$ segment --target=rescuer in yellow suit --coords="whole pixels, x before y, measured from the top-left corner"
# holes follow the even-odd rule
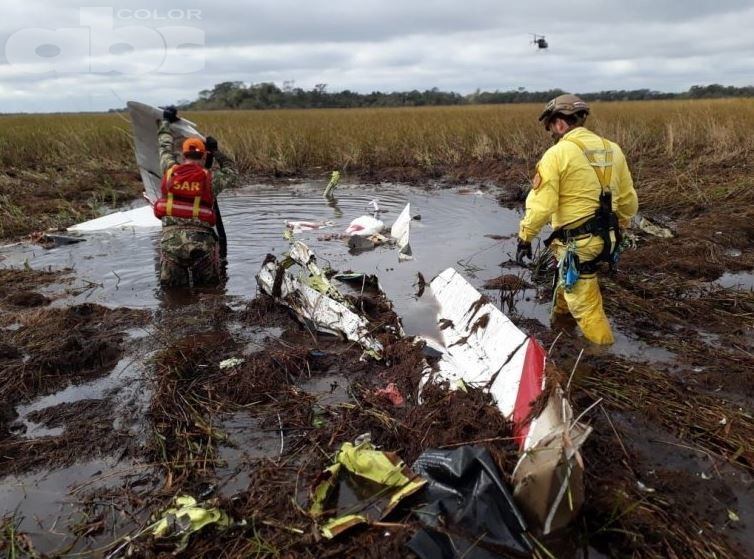
[[[597,344],[612,344],[614,340],[611,328],[603,309],[602,298],[596,274],[598,264],[606,261],[611,267],[617,258],[621,232],[638,210],[638,199],[624,154],[618,144],[602,138],[583,126],[590,111],[587,103],[574,95],[561,95],[549,101],[539,119],[557,142],[545,152],[538,164],[526,202],[526,212],[520,224],[517,254],[517,261],[532,257],[531,243],[546,223],[551,222],[553,233],[545,242],[559,261],[559,274],[553,300],[553,317],[571,314],[588,340]]]

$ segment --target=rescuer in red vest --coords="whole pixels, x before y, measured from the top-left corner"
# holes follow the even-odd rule
[[[158,132],[160,159],[163,176],[161,187],[161,196],[154,205],[155,215],[162,220],[160,284],[168,286],[206,286],[220,283],[222,276],[218,237],[214,229],[217,219],[215,197],[221,190],[237,182],[237,176],[230,159],[218,150],[217,140],[207,136],[206,141],[194,136],[182,141],[181,160],[174,153],[174,138],[170,125],[178,120],[176,107],[169,107],[164,110],[162,122]]]

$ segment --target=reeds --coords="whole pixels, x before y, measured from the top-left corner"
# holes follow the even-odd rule
[[[536,162],[552,141],[537,122],[538,104],[409,108],[240,111],[210,111],[186,113],[202,130],[219,138],[221,148],[234,155],[241,173],[265,176],[325,176],[335,169],[355,177],[393,180],[406,176],[418,179],[461,176],[503,182],[526,183]],[[116,205],[139,195],[140,185],[133,154],[130,123],[125,113],[84,115],[32,115],[0,117],[0,237],[11,237],[52,226],[65,225],[97,214],[102,204]],[[754,151],[754,137],[750,132],[754,117],[754,105],[749,100],[733,100],[594,103],[588,126],[623,146],[633,170],[642,203],[653,210],[674,212],[699,204],[708,204],[751,189],[751,178],[740,170]]]

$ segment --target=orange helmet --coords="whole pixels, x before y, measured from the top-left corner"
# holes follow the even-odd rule
[[[205,143],[201,139],[197,137],[190,137],[185,140],[182,145],[182,151],[185,156],[189,153],[196,153],[203,156],[206,151]]]

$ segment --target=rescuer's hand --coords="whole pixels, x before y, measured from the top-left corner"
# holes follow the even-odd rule
[[[218,144],[217,140],[213,137],[211,136],[207,136],[205,140],[205,146],[207,151],[213,153],[217,151],[218,149]]]
[[[174,123],[178,121],[177,108],[172,105],[164,108],[163,113],[163,119],[171,123]]]
[[[517,247],[516,256],[516,261],[519,265],[523,266],[525,265],[524,260],[525,257],[531,260],[532,258],[532,247],[531,242],[523,240],[519,238]]]

